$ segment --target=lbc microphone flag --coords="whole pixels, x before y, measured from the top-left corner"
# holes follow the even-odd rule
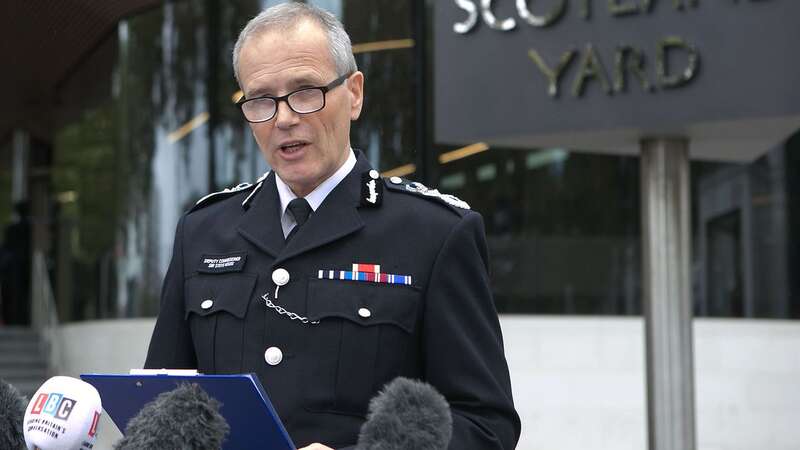
[[[92,385],[75,378],[60,376],[55,376],[46,381],[36,392],[31,399],[26,410],[23,424],[25,441],[29,450],[37,447],[43,450],[91,450],[96,440],[97,427],[102,411],[100,395]]]

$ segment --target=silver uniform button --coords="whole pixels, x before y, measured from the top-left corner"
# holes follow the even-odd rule
[[[290,279],[290,275],[287,270],[282,268],[277,268],[279,269],[274,270],[272,274],[272,281],[278,286],[283,286],[288,283]]]
[[[368,318],[371,316],[371,312],[369,309],[365,308],[360,308],[358,311],[358,315],[363,318]]]
[[[396,176],[392,176],[390,179],[390,182],[394,184],[400,184],[402,183],[402,179],[401,178]]]
[[[213,305],[213,300],[209,299],[208,299],[204,301],[200,305],[202,309],[206,310],[210,309]]]
[[[377,170],[372,169],[371,171],[370,169],[369,176],[373,179],[377,179],[379,178],[379,174]]]
[[[280,364],[282,360],[283,356],[282,351],[277,347],[269,347],[265,352],[264,356],[266,361],[268,365],[274,366]]]

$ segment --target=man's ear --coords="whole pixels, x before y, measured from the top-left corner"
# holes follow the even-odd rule
[[[362,72],[357,71],[348,78],[346,85],[351,97],[351,108],[350,117],[353,122],[359,118],[363,104],[363,95],[364,77]]]

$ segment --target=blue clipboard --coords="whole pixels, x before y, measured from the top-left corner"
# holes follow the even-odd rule
[[[123,433],[130,419],[138,413],[145,405],[161,393],[173,390],[181,383],[196,383],[211,396],[221,403],[220,412],[230,426],[230,432],[223,444],[223,449],[236,449],[259,448],[274,450],[297,450],[289,436],[258,378],[252,374],[222,375],[125,375],[83,374],[79,377],[99,390],[104,410]]]

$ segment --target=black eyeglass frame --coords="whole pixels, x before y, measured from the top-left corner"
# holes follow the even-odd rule
[[[285,102],[292,111],[298,114],[309,114],[317,112],[323,109],[326,105],[326,93],[340,85],[352,75],[352,71],[337,78],[325,86],[311,87],[302,88],[288,93],[282,96],[275,96],[265,95],[247,99],[244,96],[239,100],[236,103],[246,121],[252,123],[259,123],[266,122],[273,119],[277,114],[279,102]],[[323,95],[323,99],[321,107],[313,111],[301,112],[295,110],[288,101],[289,97],[299,92],[309,90],[320,90]],[[275,112],[268,118],[263,120],[255,121],[249,120],[243,110],[243,105],[249,102],[266,98],[271,99],[275,102]]]

